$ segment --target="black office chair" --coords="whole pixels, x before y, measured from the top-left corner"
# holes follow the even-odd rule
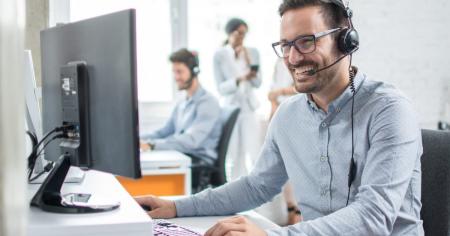
[[[450,222],[450,140],[450,132],[446,131],[422,130],[423,150],[423,154],[421,158],[422,172],[422,204],[421,217],[423,221],[424,230],[426,236],[450,236],[450,232],[449,228]]]
[[[193,193],[199,192],[209,187],[216,187],[221,185],[225,183],[226,181],[225,162],[228,149],[229,142],[240,111],[240,109],[236,107],[224,107],[221,111],[220,120],[222,125],[222,130],[217,149],[218,153],[218,157],[213,165],[191,165],[192,172],[198,168],[200,172],[199,177],[199,183],[195,190],[193,188]],[[197,158],[192,156],[191,156],[193,158]]]
[[[439,121],[438,124],[438,130],[450,130],[450,123],[442,121]]]

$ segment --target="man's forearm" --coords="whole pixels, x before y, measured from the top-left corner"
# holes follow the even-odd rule
[[[195,195],[175,201],[177,209],[177,216],[190,216],[213,215],[228,215],[247,210],[252,209],[262,204],[272,197],[271,194],[266,196],[267,195],[263,191],[256,189],[250,184],[251,180],[250,176],[246,176],[220,187],[213,189],[209,189]]]

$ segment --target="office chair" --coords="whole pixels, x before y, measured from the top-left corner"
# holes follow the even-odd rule
[[[450,130],[450,123],[442,121],[439,121],[438,124],[438,130]]]
[[[421,158],[422,182],[422,195],[421,200],[422,204],[421,217],[423,221],[424,230],[426,236],[450,236],[450,231],[449,227],[450,223],[450,140],[450,132],[446,131],[422,130],[423,150],[423,154]]]
[[[191,168],[194,172],[194,169],[198,168],[200,173],[199,176],[199,183],[196,189],[193,189],[193,193],[199,192],[209,187],[216,187],[224,184],[226,181],[225,162],[228,149],[229,142],[240,111],[240,109],[236,107],[224,107],[221,111],[220,120],[222,127],[221,135],[219,140],[217,149],[218,153],[218,157],[213,165],[197,164],[199,165],[192,165]],[[196,156],[190,156],[193,158],[197,158]]]

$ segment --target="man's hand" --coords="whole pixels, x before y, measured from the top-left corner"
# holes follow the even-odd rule
[[[160,218],[165,219],[172,218],[176,217],[176,207],[174,202],[169,200],[161,199],[151,195],[149,196],[145,196],[133,198],[138,202],[138,204],[142,206],[146,206],[151,208],[152,209],[146,213],[151,216],[153,218]]]
[[[261,229],[247,219],[243,216],[234,216],[220,221],[211,228],[205,233],[205,236],[224,236],[222,235],[231,236],[237,235],[248,236],[267,236],[266,232]]]
[[[141,151],[149,151],[153,149],[153,146],[152,145],[141,140],[140,143],[140,147]]]

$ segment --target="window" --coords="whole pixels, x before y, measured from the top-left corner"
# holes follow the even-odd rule
[[[171,37],[171,26],[169,5],[171,1],[165,0],[117,0],[113,1],[109,0],[70,0],[70,21],[76,21],[131,8],[136,9],[136,29],[137,53],[138,95],[140,102],[167,102],[173,100],[173,85],[170,66],[168,58],[172,50]]]
[[[277,58],[273,51],[271,44],[279,40],[279,26],[280,18],[278,14],[278,8],[280,1],[233,0],[192,0],[188,2],[188,42],[189,48],[198,51],[200,59],[200,66],[201,72],[200,77],[201,84],[210,91],[218,95],[215,82],[213,75],[213,55],[216,50],[221,47],[227,36],[224,31],[225,25],[230,18],[235,17],[239,17],[247,22],[249,29],[244,44],[248,46],[257,48],[260,54],[261,62],[260,68],[262,73],[263,81],[261,88],[256,91],[261,104],[259,112],[268,114],[270,107],[267,97],[268,90],[271,83],[274,65]]]

